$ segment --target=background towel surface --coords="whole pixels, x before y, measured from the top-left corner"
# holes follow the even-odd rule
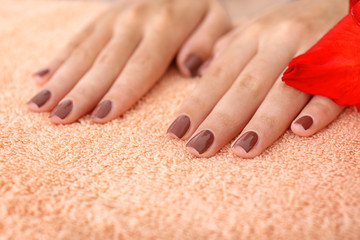
[[[190,92],[197,80],[182,79],[175,69],[171,69],[161,81],[131,110],[122,117],[104,125],[91,124],[88,116],[68,126],[53,126],[48,119],[48,114],[29,113],[25,104],[39,89],[28,77],[45,64],[71,37],[97,14],[105,9],[105,3],[69,1],[0,1],[0,223],[0,239],[189,239],[298,239],[355,240],[360,238],[360,115],[354,108],[348,108],[335,122],[315,136],[308,138],[297,137],[289,131],[262,155],[252,160],[246,160],[235,157],[227,146],[217,155],[209,159],[196,159],[184,151],[184,142],[169,139],[165,133],[174,111]]]

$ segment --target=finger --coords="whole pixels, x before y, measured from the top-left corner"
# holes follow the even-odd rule
[[[200,77],[204,75],[206,71],[207,71],[214,60],[220,56],[225,49],[227,49],[236,38],[239,38],[245,28],[244,21],[235,21],[233,25],[233,30],[227,33],[218,39],[213,48],[211,56],[204,64],[202,64],[198,71],[198,74]]]
[[[243,158],[252,158],[260,154],[277,140],[288,128],[293,120],[309,99],[310,95],[299,91],[286,85],[279,79],[269,93],[250,121],[243,130],[239,137],[233,144],[232,149],[235,154]]]
[[[91,35],[94,29],[95,23],[94,25],[95,21],[99,18],[92,22],[86,27],[81,31],[77,33],[73,39],[68,43],[64,49],[60,51],[58,55],[53,58],[45,67],[39,70],[32,75],[33,80],[39,85],[42,85],[46,83],[54,74],[65,61],[65,60],[69,58],[69,57],[73,51],[75,49],[87,38]]]
[[[192,6],[194,11],[190,11],[181,5],[176,5],[172,2],[167,2],[162,9],[158,9],[156,17],[150,19],[144,29],[144,36],[142,41],[127,63],[122,72],[106,95],[103,98],[101,102],[94,110],[92,116],[94,122],[100,123],[104,123],[118,117],[134,105],[160,78],[164,74],[182,43],[198,24],[205,13],[206,8],[203,1],[198,1]],[[184,19],[180,13],[187,10],[189,18]]]
[[[104,48],[91,68],[72,90],[64,98],[57,108],[55,108],[51,115],[51,120],[55,123],[60,124],[72,123],[93,109],[109,89],[117,77],[136,48],[141,39],[141,35],[139,31],[134,31],[131,29],[138,29],[135,25],[130,26],[123,23],[121,25],[121,29],[116,31],[106,47]],[[66,114],[67,107],[66,103],[72,102],[72,109]]]
[[[230,30],[231,26],[230,18],[217,1],[213,1],[210,7],[210,9],[203,21],[197,29],[185,43],[181,48],[179,53],[177,57],[177,65],[182,75],[188,77],[197,75],[198,70],[203,63],[211,56],[213,47],[218,38]]]
[[[220,55],[213,63],[206,73],[201,79],[198,84],[189,96],[175,113],[176,117],[168,130],[168,132],[171,136],[182,139],[188,139],[194,132],[211,111],[216,104],[230,87],[234,81],[246,65],[256,53],[257,49],[257,44],[255,41],[251,41],[251,36],[244,36],[244,37],[235,42]],[[240,50],[242,54],[238,54]],[[186,119],[186,121],[182,120],[180,119]]]
[[[104,97],[98,107],[94,111],[92,115],[94,122],[100,123],[104,123],[116,118],[132,107],[160,78],[165,72],[172,60],[180,43],[176,43],[180,39],[176,35],[166,38],[154,33],[145,35],[138,47],[127,63],[125,67],[110,89]]]
[[[227,49],[238,35],[239,31],[239,29],[236,29],[226,34],[219,39],[215,44],[213,48],[211,57],[201,65],[198,71],[198,75],[202,77],[205,73],[207,71],[214,60],[219,57],[224,50]]]
[[[294,133],[300,136],[310,136],[320,131],[337,118],[344,108],[343,106],[340,106],[330,99],[322,96],[314,96],[311,100],[305,107],[293,123],[292,122],[291,128]]]
[[[245,126],[251,118],[289,61],[292,57],[291,53],[287,51],[280,51],[278,46],[273,46],[258,53],[249,63],[231,87],[216,105],[209,115],[201,124],[187,144],[187,148],[190,152],[199,157],[209,157],[213,155],[234,138]],[[211,132],[213,140],[205,144],[202,135]]]
[[[58,103],[76,84],[81,78],[90,68],[101,50],[109,40],[111,35],[111,29],[108,21],[102,20],[90,36],[83,41],[77,48],[73,50],[70,57],[66,60],[56,72],[49,82],[48,82],[43,86],[43,90],[30,100],[29,108],[33,111],[42,112],[52,110]]]

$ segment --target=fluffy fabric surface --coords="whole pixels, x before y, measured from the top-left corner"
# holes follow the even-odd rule
[[[48,114],[36,114],[27,112],[26,102],[40,89],[29,80],[29,76],[45,64],[73,35],[98,13],[104,9],[105,4],[92,2],[12,1],[1,1],[0,16],[0,157],[0,239],[193,239],[360,239],[360,115],[354,108],[349,108],[330,126],[313,137],[307,138],[297,137],[289,131],[262,155],[252,160],[245,160],[234,156],[228,146],[211,159],[196,159],[184,151],[184,142],[169,139],[165,133],[174,111],[195,85],[196,80],[182,79],[174,68],[131,110],[122,117],[104,125],[91,124],[88,116],[76,123],[65,126],[54,126],[48,120]]]

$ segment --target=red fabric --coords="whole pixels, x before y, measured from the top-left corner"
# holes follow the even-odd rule
[[[350,0],[350,12],[351,10],[354,6],[355,6],[358,1],[359,3],[359,0]]]
[[[350,13],[345,17],[332,29],[315,45],[306,53],[295,58],[289,63],[289,67],[283,75],[283,80],[286,84],[304,92],[315,95],[320,95],[328,97],[334,100],[338,105],[356,105],[360,111],[360,3],[354,5],[355,1],[351,1],[349,6],[352,6]]]

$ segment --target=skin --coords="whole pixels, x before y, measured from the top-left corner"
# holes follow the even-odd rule
[[[191,94],[177,111],[175,117],[186,114],[191,120],[190,128],[181,139],[191,141],[196,135],[204,130],[208,130],[214,134],[214,142],[205,152],[199,153],[194,147],[187,145],[187,150],[198,157],[211,157],[235,138],[232,147],[233,153],[243,158],[252,158],[259,155],[272,144],[290,127],[293,132],[300,136],[311,136],[325,127],[335,119],[343,109],[328,98],[306,94],[284,84],[281,79],[281,75],[292,58],[305,52],[313,45],[333,26],[347,13],[347,5],[341,0],[300,0],[287,3],[256,19],[245,26],[239,26],[220,40],[215,47],[214,52],[215,57],[210,66],[201,69],[202,78]],[[237,136],[241,136],[250,131],[257,133],[258,139],[253,148],[248,152],[241,147],[234,145],[238,140]],[[295,122],[304,116],[309,116],[313,119],[313,123],[308,130]]]
[[[158,0],[148,1],[142,0],[130,1],[122,0],[102,15],[75,37],[72,42],[46,66],[51,71],[43,76],[35,75],[33,79],[45,89],[52,91],[50,99],[40,107],[33,103],[29,103],[30,110],[37,112],[51,111],[60,103],[70,99],[73,103],[73,110],[63,119],[53,115],[50,119],[53,123],[60,124],[72,123],[93,110],[97,105],[105,100],[112,100],[112,109],[106,117],[100,119],[93,116],[93,121],[97,123],[105,123],[120,116],[148,91],[166,70],[173,58],[177,55],[177,64],[181,74],[188,77],[191,73],[184,63],[189,56],[196,54],[204,60],[211,59],[200,68],[201,80],[192,93],[177,111],[174,118],[184,114],[191,118],[190,127],[182,139],[190,140],[203,130],[210,130],[214,135],[214,141],[210,148],[200,155],[192,146],[186,149],[198,157],[211,157],[238,135],[251,131],[257,132],[259,138],[254,147],[248,152],[237,146],[233,146],[232,151],[237,155],[244,158],[252,158],[260,154],[283,134],[290,126],[293,132],[301,136],[310,136],[321,130],[335,119],[343,109],[327,98],[305,94],[285,85],[279,78],[292,58],[306,51],[332,27],[346,13],[347,7],[342,0],[300,0],[284,4],[246,24],[236,26],[234,30],[215,43],[231,26],[228,16],[216,0]],[[312,116],[313,123],[307,131],[295,121],[303,116]]]
[[[205,61],[210,56],[216,40],[231,29],[231,22],[226,12],[217,0],[149,0],[120,0],[83,30],[46,66],[50,71],[44,75],[34,74],[34,81],[43,86],[40,91],[47,90],[51,92],[51,96],[46,103],[40,106],[30,101],[29,109],[35,112],[50,112],[59,104],[69,100],[73,103],[72,111],[63,119],[55,115],[50,115],[50,120],[56,124],[67,124],[72,123],[91,111],[100,103],[109,99],[112,103],[111,111],[103,118],[92,117],[95,123],[105,123],[120,116],[137,102],[143,95],[147,93],[165,72],[172,60],[177,54],[177,64],[180,71],[184,76],[190,76],[190,72],[185,63],[189,56],[195,54]]]

